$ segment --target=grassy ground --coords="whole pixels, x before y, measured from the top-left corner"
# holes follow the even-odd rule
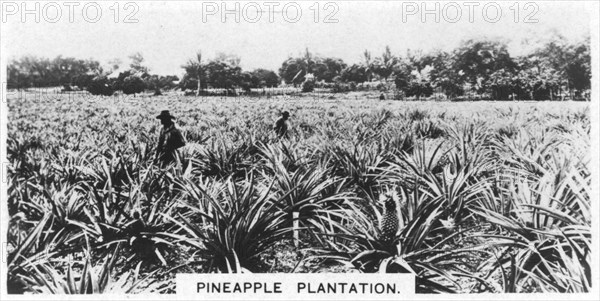
[[[51,94],[40,97],[26,94],[9,96],[9,201],[9,286],[16,292],[61,292],[70,287],[66,292],[94,292],[94,287],[82,277],[69,278],[69,272],[79,275],[98,274],[98,291],[128,292],[143,291],[172,292],[175,272],[343,272],[416,272],[418,292],[522,292],[543,291],[572,292],[589,290],[590,173],[589,103],[564,102],[414,102],[380,101],[375,94],[358,93],[267,98],[198,98],[170,95],[157,97],[97,98]],[[152,163],[160,125],[154,116],[169,108],[188,140],[179,164],[163,170]],[[272,135],[272,125],[282,110],[291,111],[291,138],[282,142]],[[301,243],[296,248],[291,240],[292,212],[299,212]],[[398,229],[381,229],[380,220],[400,219]]]

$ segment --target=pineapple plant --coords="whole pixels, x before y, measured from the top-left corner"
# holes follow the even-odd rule
[[[383,213],[381,216],[379,227],[380,229],[380,239],[384,244],[389,245],[394,245],[397,239],[397,234],[399,230],[400,225],[400,221],[398,212],[398,208],[399,202],[397,193],[393,190],[380,196],[380,201],[383,205]]]
[[[9,99],[8,165],[5,173],[10,219],[6,280],[9,293],[61,292],[91,292],[90,277],[98,278],[98,292],[152,291],[156,284],[175,275],[172,265],[198,272],[267,272],[295,270],[340,272],[352,268],[364,273],[416,273],[416,292],[583,292],[591,289],[591,209],[592,189],[589,109],[587,104],[558,104],[537,111],[538,104],[519,104],[520,110],[500,116],[493,109],[507,106],[501,103],[471,103],[458,107],[427,103],[350,101],[285,103],[286,109],[294,110],[300,118],[299,137],[283,144],[269,141],[270,123],[261,121],[265,113],[281,109],[282,104],[273,100],[252,102],[216,99],[177,99],[171,103],[184,113],[181,122],[187,125],[192,148],[184,150],[185,171],[163,170],[150,163],[156,140],[156,123],[148,117],[165,103],[132,100],[127,102],[74,102],[69,106]],[[302,243],[328,261],[301,259],[294,268],[297,250],[292,244],[293,212],[299,212],[300,229],[308,238]],[[106,265],[116,245],[119,249],[114,271],[101,278],[95,270]],[[523,129],[513,135],[498,135],[496,122],[508,123]],[[66,259],[74,258],[75,265],[64,264]],[[42,112],[45,119],[31,121]],[[148,278],[137,286],[139,277]]]

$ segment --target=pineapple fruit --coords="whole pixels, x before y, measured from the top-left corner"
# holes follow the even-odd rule
[[[381,241],[387,244],[394,243],[400,226],[400,223],[398,211],[398,207],[399,203],[397,194],[394,192],[383,194],[379,197],[384,206],[384,210],[380,222],[380,237]]]

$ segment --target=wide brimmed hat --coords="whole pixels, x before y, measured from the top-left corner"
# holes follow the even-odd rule
[[[164,110],[155,118],[160,119],[176,119],[175,117],[170,114],[169,110]]]

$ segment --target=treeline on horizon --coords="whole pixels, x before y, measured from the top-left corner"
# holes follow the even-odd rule
[[[530,100],[548,100],[568,98],[588,98],[591,85],[591,62],[589,37],[579,42],[569,42],[563,37],[559,37],[538,47],[529,54],[518,56],[510,56],[505,42],[494,40],[468,40],[452,51],[434,51],[426,53],[422,51],[409,51],[404,55],[395,55],[388,46],[378,57],[366,50],[362,53],[362,62],[348,65],[340,58],[318,56],[306,49],[302,55],[289,58],[283,62],[277,73],[267,69],[242,70],[239,56],[221,53],[209,60],[205,59],[200,51],[181,67],[185,71],[182,78],[152,74],[144,64],[144,57],[139,53],[133,54],[128,69],[122,70],[119,61],[113,61],[107,70],[97,61],[90,59],[85,60],[60,56],[54,59],[27,56],[10,61],[8,65],[8,89],[63,86],[63,91],[86,90],[92,94],[110,96],[119,91],[125,94],[136,94],[149,90],[160,96],[164,90],[182,89],[186,94],[203,95],[222,93],[230,95],[259,93],[252,89],[279,87],[289,85],[300,88],[302,92],[312,92],[316,88],[325,88],[335,93],[362,90],[394,91],[402,97],[428,98],[435,93],[442,94],[449,99],[458,99],[468,94],[470,98],[507,100],[511,99]]]

